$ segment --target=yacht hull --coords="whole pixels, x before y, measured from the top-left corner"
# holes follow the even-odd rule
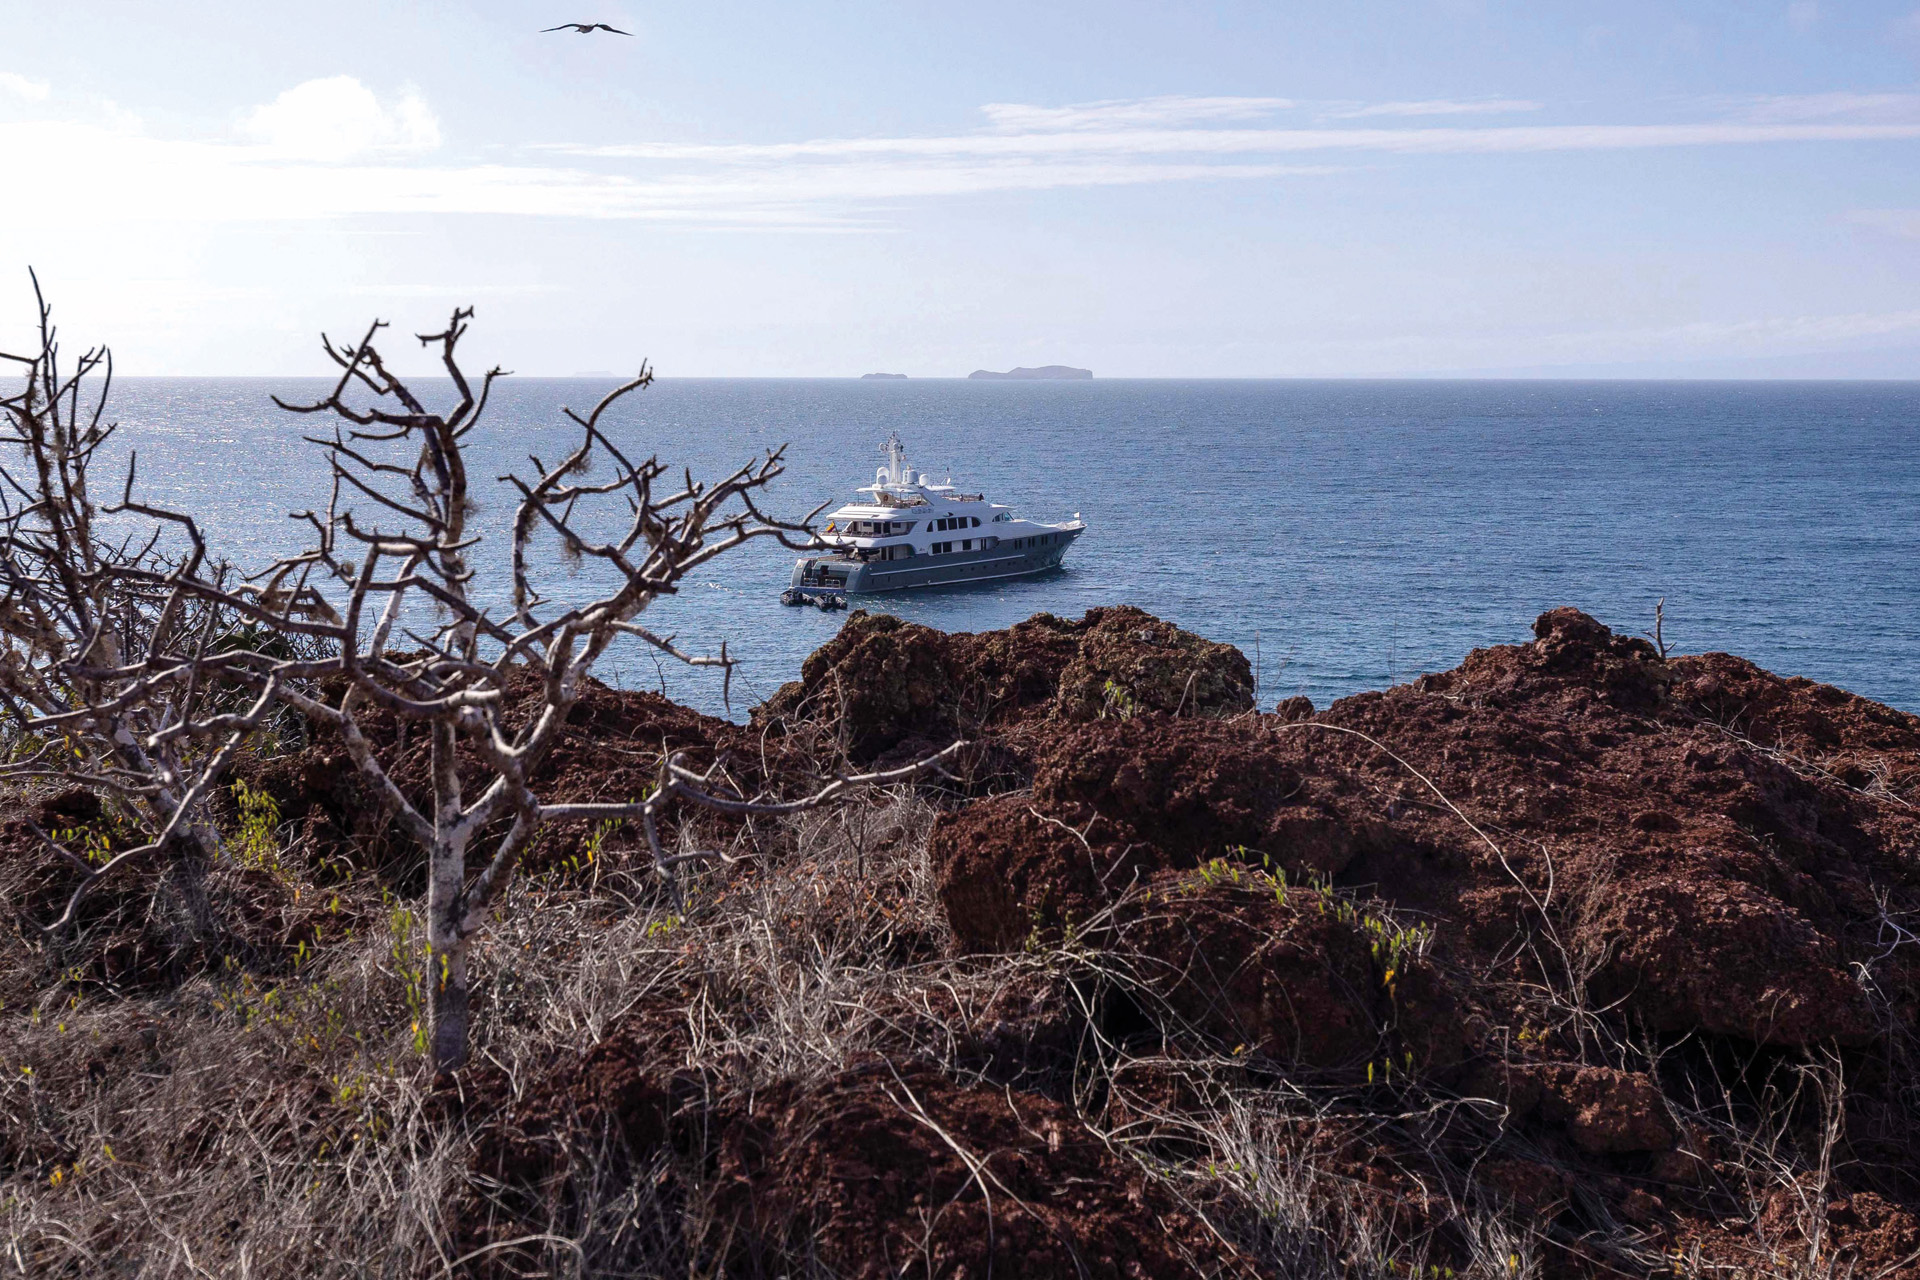
[[[839,554],[801,559],[795,565],[790,589],[803,594],[825,593],[870,594],[926,587],[948,586],[1027,576],[1058,567],[1083,528],[1063,528],[1027,540],[1037,544],[1023,547],[998,546],[990,549],[918,556],[903,560],[861,560]]]

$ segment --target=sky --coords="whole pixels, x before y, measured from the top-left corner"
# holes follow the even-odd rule
[[[1064,362],[1110,377],[1578,376],[1920,377],[1920,1],[1750,0],[1686,4],[1425,0],[1355,4],[648,3],[626,0],[291,4],[258,0],[0,0],[0,351],[21,349],[33,314],[27,267],[36,269],[71,344],[106,342],[129,374],[281,376],[325,372],[318,334],[356,335],[375,316],[410,331],[438,328],[454,305],[474,306],[473,357],[539,376],[630,370],[649,359],[663,376],[961,376],[974,369]],[[605,21],[633,34],[540,32],[564,21]]]

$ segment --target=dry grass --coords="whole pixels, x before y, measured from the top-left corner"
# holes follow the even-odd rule
[[[299,893],[346,897],[370,925],[315,949],[289,974],[262,975],[236,964],[153,998],[119,998],[61,979],[21,930],[5,946],[11,998],[0,1012],[0,1154],[10,1174],[0,1192],[1,1266],[23,1275],[428,1275],[452,1266],[448,1212],[458,1204],[493,1201],[499,1189],[468,1173],[475,1135],[438,1114],[418,1047],[423,937],[411,911],[363,886],[319,890],[294,849],[279,860]],[[945,947],[923,853],[932,809],[906,795],[802,818],[753,837],[781,855],[772,870],[752,866],[693,880],[682,916],[612,849],[593,893],[574,875],[522,882],[480,948],[475,1061],[502,1071],[514,1096],[532,1087],[556,1059],[583,1052],[633,1011],[665,1002],[684,1007],[695,1059],[722,1065],[737,1088],[829,1075],[868,1048],[899,1042],[916,985],[980,993],[994,976],[934,959]],[[580,1274],[686,1273],[682,1233],[645,1194],[648,1178],[618,1178],[619,1185],[571,1189],[563,1221],[539,1224],[549,1265]]]
[[[504,1111],[628,1020],[668,1009],[714,1090],[742,1095],[784,1081],[822,1081],[872,1052],[933,1062],[958,1078],[1005,1085],[1005,1064],[982,1063],[970,1034],[1008,992],[1049,991],[1080,1030],[1066,1061],[1012,1066],[1038,1073],[1020,1084],[1073,1100],[1111,1147],[1139,1161],[1265,1274],[1308,1277],[1441,1275],[1515,1278],[1541,1275],[1549,1234],[1597,1265],[1629,1270],[1649,1260],[1632,1228],[1591,1215],[1580,1240],[1476,1191],[1472,1165],[1507,1136],[1497,1108],[1423,1092],[1418,1082],[1358,1094],[1304,1087],[1188,1041],[1141,973],[1073,943],[998,957],[954,959],[925,851],[934,808],[906,791],[739,832],[735,847],[759,855],[687,879],[684,912],[617,847],[599,847],[594,862],[518,883],[477,953],[475,1068],[502,1082]],[[421,1053],[423,937],[410,908],[369,880],[324,887],[297,845],[276,855],[275,893],[335,908],[320,945],[286,955],[230,946],[208,973],[152,994],[119,994],[61,972],[23,929],[0,943],[7,992],[0,1031],[0,1275],[426,1277],[494,1267],[500,1275],[621,1276],[709,1275],[717,1224],[699,1180],[706,1152],[628,1150],[599,1133],[533,1196],[477,1171],[476,1148],[499,1115],[465,1119],[430,1078]],[[1752,1274],[1823,1275],[1818,1244],[1776,1237],[1759,1207],[1771,1188],[1823,1192],[1777,1122],[1749,1192],[1757,1260],[1770,1254],[1784,1265]],[[1338,1152],[1420,1152],[1395,1170],[1407,1185],[1386,1196]],[[1119,990],[1144,1003],[1162,1038],[1153,1045],[1114,1031],[1104,1011]],[[226,868],[209,887],[234,902],[236,878],[259,894],[261,876]],[[179,928],[159,887],[150,898],[157,929]],[[802,1256],[778,1261],[780,1275],[819,1274]],[[1164,1083],[1177,1077],[1185,1103],[1169,1108]]]

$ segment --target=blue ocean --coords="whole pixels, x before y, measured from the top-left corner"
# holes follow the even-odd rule
[[[1262,706],[1302,692],[1317,704],[1454,666],[1473,647],[1525,640],[1539,611],[1574,604],[1622,632],[1646,631],[1664,598],[1666,639],[1678,652],[1724,650],[1920,712],[1920,383],[1275,381],[911,382],[665,379],[624,402],[613,423],[622,446],[712,477],[784,443],[788,467],[771,496],[780,513],[797,516],[871,481],[887,433],[899,432],[913,464],[1042,520],[1082,515],[1090,527],[1059,571],[1034,579],[866,598],[864,606],[951,631],[1000,628],[1039,612],[1076,616],[1092,605],[1132,603],[1256,658]],[[289,511],[326,506],[322,455],[299,438],[323,424],[277,411],[268,398],[322,395],[320,380],[133,379],[115,385],[110,415],[122,428],[96,487],[117,494],[126,451],[138,451],[140,494],[199,514],[216,551],[249,568],[301,544]],[[846,617],[778,604],[794,555],[765,543],[726,556],[648,614],[650,626],[743,658],[729,709],[736,716],[789,678]],[[483,530],[504,535],[514,502],[493,477],[560,455],[574,438],[560,408],[588,409],[612,380],[506,379],[471,441]],[[637,648],[617,654],[604,673],[719,714],[726,710],[717,676],[657,665]],[[587,590],[553,557],[545,590],[555,598]],[[501,537],[480,563],[505,563]]]

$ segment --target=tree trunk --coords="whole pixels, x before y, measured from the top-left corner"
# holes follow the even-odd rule
[[[222,946],[224,930],[209,895],[207,883],[214,861],[202,829],[197,826],[188,831],[176,834],[166,847],[162,882],[170,889],[184,919],[193,941],[210,950]]]
[[[464,1064],[468,1051],[469,1001],[466,944],[461,942],[448,949],[429,947],[429,1010],[431,1059],[436,1072],[451,1071]]]
[[[459,903],[464,877],[464,849],[439,841],[430,853],[427,913],[428,921],[428,1001],[431,1058],[436,1071],[450,1071],[462,1065],[466,1059],[469,1018],[469,993],[467,963],[467,940],[460,935]]]

